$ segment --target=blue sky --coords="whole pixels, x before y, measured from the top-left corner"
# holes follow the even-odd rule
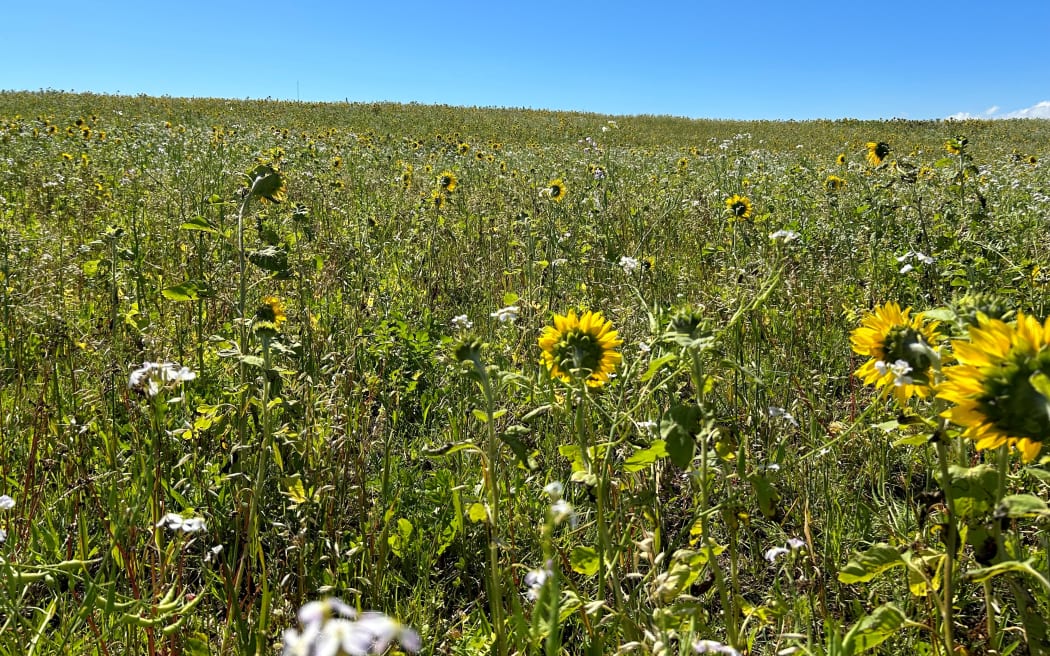
[[[8,3],[0,30],[6,61],[0,68],[0,89],[50,89],[171,96],[410,102],[472,106],[524,107],[618,114],[652,114],[731,119],[908,118],[1050,116],[1050,0],[953,1],[845,0],[836,3],[783,0],[660,2],[538,2],[495,0],[474,2],[358,1],[156,2],[149,0],[90,3],[61,1]]]

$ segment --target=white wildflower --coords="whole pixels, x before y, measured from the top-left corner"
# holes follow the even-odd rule
[[[781,229],[769,234],[769,238],[774,241],[781,241],[784,243],[789,243],[796,240],[800,237],[800,234],[791,230]]]
[[[694,640],[693,647],[694,652],[699,653],[713,653],[726,654],[732,656],[740,656],[739,652],[732,647],[716,641],[704,639],[695,641]]]
[[[777,559],[784,555],[788,554],[790,550],[785,547],[777,546],[767,550],[764,555],[766,560],[771,563],[775,563]]]
[[[167,362],[162,363],[146,361],[140,368],[133,370],[129,377],[128,388],[134,391],[144,392],[150,396],[155,396],[163,388],[173,387],[185,382],[191,381],[196,378],[196,374],[186,367]]]
[[[158,527],[164,526],[173,531],[181,531],[187,533],[193,533],[206,530],[206,523],[203,518],[195,517],[186,518],[176,513],[168,513],[155,525]]]
[[[623,269],[625,273],[629,275],[639,268],[640,262],[635,258],[627,256],[622,256],[619,261],[619,266]]]
[[[507,306],[496,311],[490,314],[490,316],[497,319],[502,323],[513,322],[517,319],[519,312],[519,306]]]
[[[13,508],[15,505],[15,500],[10,496],[5,494],[0,497],[0,510],[7,510]]]
[[[465,314],[454,316],[450,323],[453,329],[460,330],[468,330],[473,327],[473,322],[469,320],[468,316]]]

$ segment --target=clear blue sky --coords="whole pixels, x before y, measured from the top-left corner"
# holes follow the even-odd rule
[[[6,2],[0,29],[5,61],[0,68],[0,89],[49,89],[174,96],[407,102],[575,110],[614,114],[664,114],[703,118],[768,119],[855,118],[941,118],[961,113],[977,116],[1050,115],[1050,0],[942,0],[738,1],[533,2],[516,0],[421,2],[416,0],[326,1],[144,1],[88,2]]]

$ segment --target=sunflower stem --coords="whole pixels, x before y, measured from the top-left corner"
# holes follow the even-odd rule
[[[946,534],[944,539],[946,547],[942,613],[942,637],[946,651],[949,656],[954,653],[953,640],[953,610],[954,588],[953,582],[957,539],[956,515],[948,464],[950,455],[942,439],[936,442],[942,487],[948,511]]]

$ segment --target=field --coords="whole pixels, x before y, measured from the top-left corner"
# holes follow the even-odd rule
[[[0,654],[318,654],[414,651],[424,654],[1049,654],[1050,601],[1050,321],[1050,121],[748,123],[394,104],[324,104],[3,92],[0,106]]]

